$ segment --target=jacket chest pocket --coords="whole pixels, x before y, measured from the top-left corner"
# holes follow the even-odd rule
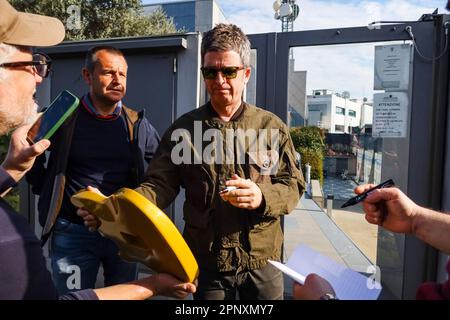
[[[187,202],[198,211],[204,211],[210,206],[212,197],[213,187],[213,182],[207,170],[201,165],[187,165],[183,167],[182,178],[183,184],[185,188],[186,192],[186,202]]]
[[[275,175],[277,173],[279,164],[279,153],[274,150],[267,150],[265,151],[251,152],[247,152],[248,158],[249,174],[252,181],[256,183],[267,183],[271,182],[271,175]]]

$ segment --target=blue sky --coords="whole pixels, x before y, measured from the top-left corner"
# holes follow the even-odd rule
[[[441,12],[446,12],[444,8],[446,3],[446,0],[380,0],[376,1],[370,0],[297,0],[300,7],[300,14],[294,25],[294,30],[305,30],[342,27],[359,26],[364,25],[374,20],[416,20],[420,17],[422,13],[429,13],[436,8]],[[253,33],[274,32],[281,31],[281,23],[273,18],[274,13],[272,7],[274,0],[216,0],[219,4],[228,20],[238,25],[247,33]],[[146,4],[168,2],[178,2],[178,0],[142,0]]]
[[[441,13],[449,13],[445,10],[446,0],[381,0],[377,1],[369,0],[296,0],[300,7],[300,15],[294,23],[294,31],[363,26],[374,21],[384,20],[403,21],[416,21],[423,13],[431,13],[437,7]],[[344,91],[350,91],[352,97],[367,97],[371,100],[373,89],[374,44],[360,44],[356,45],[298,48],[294,49],[295,63],[295,70],[307,70],[308,74],[307,88],[309,93],[314,89],[326,88],[339,92]],[[271,32],[281,32],[281,22],[273,18],[274,12],[272,7],[274,0],[216,0],[222,8],[224,14],[229,21],[238,25],[248,34]],[[144,0],[143,3],[160,3],[165,1],[157,0]],[[324,63],[324,61],[338,61],[339,63]],[[177,2],[174,0],[166,2]]]

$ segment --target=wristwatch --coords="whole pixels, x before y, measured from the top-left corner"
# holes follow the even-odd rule
[[[327,293],[323,295],[318,299],[321,300],[340,300],[335,296],[336,295],[331,293]]]

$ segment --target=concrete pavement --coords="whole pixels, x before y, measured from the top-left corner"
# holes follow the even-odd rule
[[[358,272],[365,273],[370,265],[374,265],[376,260],[377,230],[377,226],[369,225],[365,220],[361,208],[355,207],[348,210],[333,210],[331,218],[311,199],[305,194],[301,199],[295,210],[284,218],[285,241],[284,244],[284,261],[285,263],[296,247],[301,244],[305,244],[309,246],[313,249]],[[285,275],[285,298],[290,299],[292,291],[292,280]],[[341,202],[335,201],[333,208],[340,207]]]

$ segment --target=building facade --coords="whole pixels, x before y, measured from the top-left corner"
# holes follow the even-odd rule
[[[301,126],[305,126],[309,125],[308,120],[308,114],[306,89],[307,75],[307,71],[298,70],[300,71],[294,70],[295,60],[296,59],[290,58],[289,64],[288,83],[288,124],[292,127]]]
[[[219,23],[224,22],[228,22],[221,8],[215,0],[191,0],[189,1],[163,2],[156,4],[143,5],[144,12],[149,14],[155,10],[161,9],[165,12],[167,16],[173,18],[176,28],[184,30],[186,32],[204,32],[209,30]]]
[[[354,132],[356,128],[361,128],[372,124],[372,117],[373,113],[371,105],[365,102],[359,101],[356,99],[350,99],[348,92],[340,94],[327,89],[313,90],[313,94],[307,96],[308,111],[309,113],[308,124],[312,126],[317,126],[326,130],[330,133],[350,133]]]

